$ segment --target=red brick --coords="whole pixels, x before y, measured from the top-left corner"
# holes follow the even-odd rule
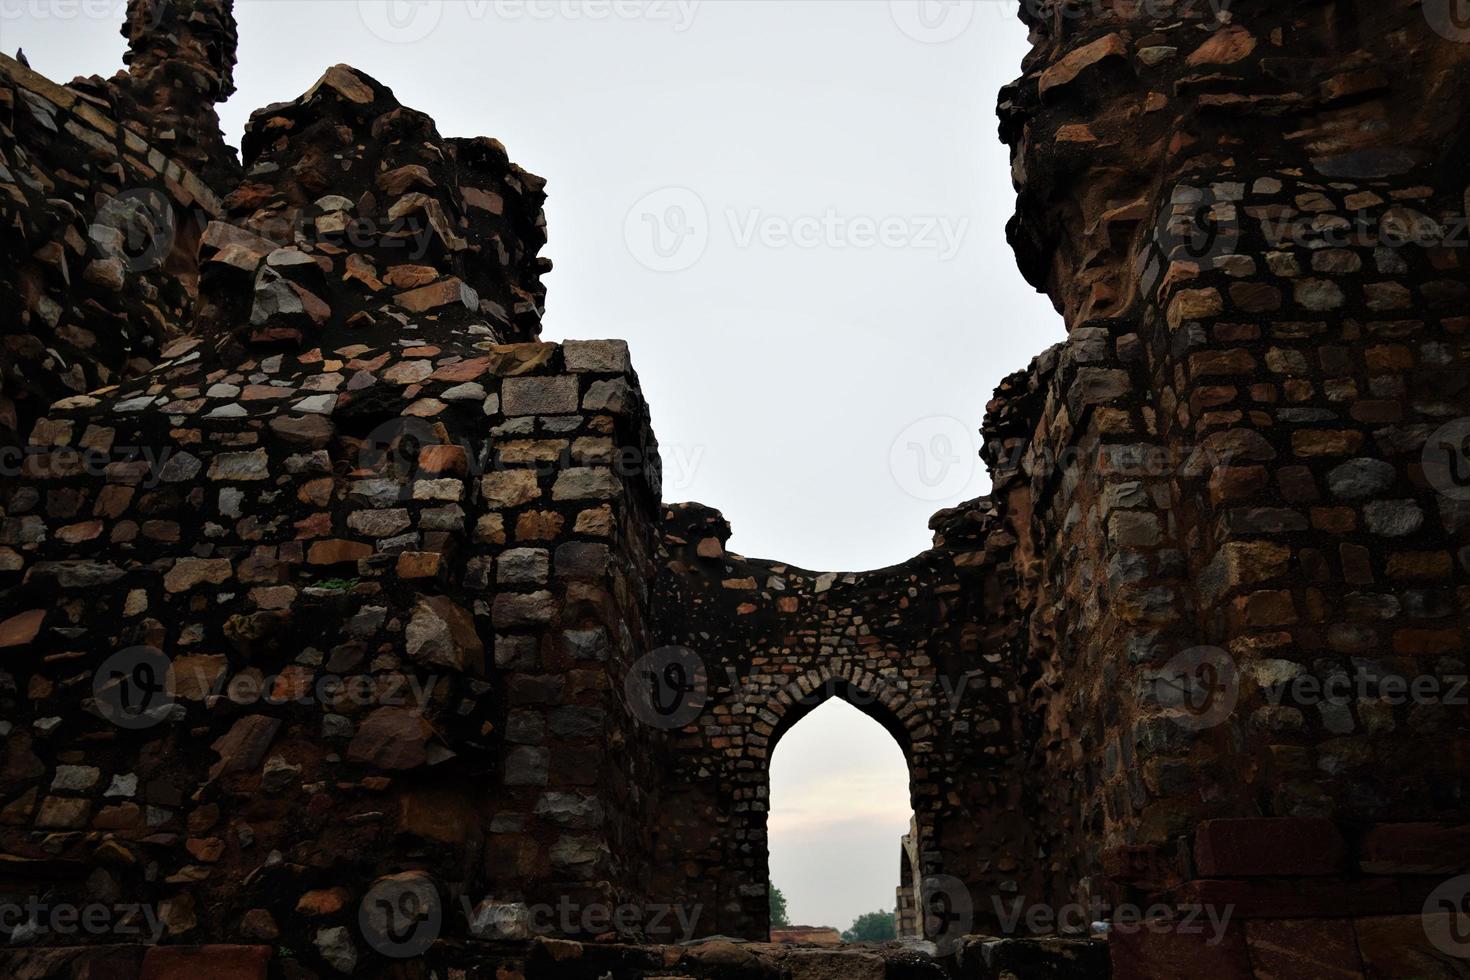
[[[1242,919],[1271,918],[1337,918],[1345,916],[1397,914],[1421,907],[1425,895],[1407,895],[1396,879],[1384,877],[1350,880],[1333,877],[1291,879],[1200,879],[1186,883],[1170,895],[1176,904],[1198,904],[1232,908],[1236,917]]]
[[[1368,874],[1418,874],[1453,875],[1470,871],[1470,826],[1432,823],[1397,823],[1374,826],[1366,832],[1361,842],[1359,865]]]
[[[1377,980],[1432,980],[1465,976],[1466,961],[1454,958],[1431,943],[1428,931],[1444,934],[1447,913],[1431,921],[1423,915],[1409,915],[1363,918],[1354,921],[1354,927],[1366,973]]]
[[[209,945],[196,947],[180,946],[157,946],[150,949],[144,959],[141,980],[199,980],[202,976],[213,980],[266,980],[272,949],[267,946]]]
[[[1196,921],[1202,931],[1181,932],[1162,923],[1115,926],[1109,938],[1109,950],[1114,980],[1158,980],[1180,978],[1192,980],[1254,980],[1246,948],[1243,926],[1233,921],[1226,929],[1222,940],[1216,938],[1209,923],[1201,918]]]
[[[1256,980],[1361,980],[1364,976],[1351,921],[1347,919],[1308,919],[1304,920],[1253,920],[1245,924],[1248,951]]]
[[[1235,818],[1206,821],[1200,825],[1195,838],[1195,858],[1199,874],[1208,877],[1327,875],[1342,869],[1345,846],[1333,822],[1324,818]]]

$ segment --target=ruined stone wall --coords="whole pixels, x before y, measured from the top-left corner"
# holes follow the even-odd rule
[[[1464,778],[1470,723],[1462,686],[1470,586],[1466,237],[1468,40],[1416,2],[1033,3],[1021,9],[1035,48],[1000,104],[1019,194],[1010,233],[1023,272],[1055,301],[1069,335],[997,389],[981,425],[993,492],[933,518],[934,547],[887,570],[818,573],[734,554],[718,511],[661,503],[657,446],[626,346],[616,340],[540,344],[544,188],[492,139],[449,140],[372,78],[337,65],[300,99],[252,115],[239,172],[207,126],[235,59],[228,4],[132,3],[128,77],[61,88],[1,59],[6,276],[5,421],[27,445],[0,488],[0,887],[53,902],[136,902],[158,914],[164,949],[95,952],[123,977],[199,969],[392,975],[394,954],[478,975],[775,975],[986,976],[1093,965],[1097,951],[964,940],[957,931],[1006,929],[1004,912],[1096,899],[1229,910],[1222,935],[1117,927],[1107,943],[1117,976],[1427,975],[1441,964],[1452,913],[1419,914],[1447,877],[1470,871]],[[681,906],[696,933],[766,936],[768,764],[786,730],[830,696],[846,698],[885,725],[909,759],[923,930],[951,955],[942,966],[913,952],[819,963],[717,941],[692,949],[524,941],[535,931],[639,939],[651,903]],[[163,264],[137,268],[113,255],[105,202],[134,185],[161,195],[175,215]],[[634,907],[633,920],[531,921],[537,906]],[[42,977],[85,968],[94,952],[60,949],[19,963]]]
[[[157,362],[162,345],[188,332],[194,313],[198,276],[197,247],[203,228],[220,213],[220,200],[242,176],[235,152],[223,139],[215,106],[234,92],[235,22],[228,0],[129,0],[123,33],[130,43],[124,58],[130,69],[105,80],[93,75],[59,87],[10,58],[0,57],[0,255],[13,272],[0,287],[0,311],[9,325],[0,357],[0,446],[17,447],[51,401],[136,376]]]
[[[331,970],[383,959],[420,923],[393,921],[409,899],[439,911],[433,937],[516,934],[520,923],[502,913],[531,903],[635,901],[646,878],[656,779],[637,763],[649,734],[628,724],[612,682],[649,643],[648,605],[659,480],[657,449],[625,344],[613,340],[539,344],[541,181],[512,165],[494,140],[441,140],[430,122],[366,76],[338,66],[299,100],[255,114],[245,144],[247,175],[199,237],[200,291],[191,335],[166,344],[159,363],[138,379],[58,400],[31,431],[21,474],[4,487],[5,591],[5,760],[0,782],[0,849],[6,854],[6,895],[82,905],[119,899],[158,912],[159,939],[281,943]],[[374,933],[358,913],[387,916]]]
[[[715,913],[700,930],[761,937],[768,929],[766,820],[769,806],[769,762],[783,734],[828,697],[840,696],[877,719],[893,735],[908,760],[921,872],[933,889],[947,889],[968,915],[993,916],[989,896],[1018,892],[1030,843],[1021,749],[1026,740],[1016,681],[1024,656],[1014,624],[998,613],[1006,606],[993,570],[1006,541],[987,532],[984,500],[963,511],[945,515],[934,549],[896,567],[864,573],[815,573],[777,562],[748,559],[725,549],[731,530],[717,511],[683,504],[665,512],[663,566],[657,583],[656,638],[664,646],[655,660],[688,664],[701,679],[673,712],[652,721],[669,732],[670,763],[661,833],[661,889]]]
[[[1033,705],[1049,719],[1037,762],[1059,777],[1041,815],[1065,872],[1055,884],[1075,896],[1162,897],[1233,907],[1238,917],[1385,916],[1356,924],[1321,921],[1302,934],[1352,960],[1413,963],[1427,944],[1418,914],[1431,890],[1465,865],[1463,763],[1470,712],[1451,696],[1465,671],[1467,561],[1463,504],[1454,476],[1470,402],[1464,335],[1466,151],[1466,46],[1433,25],[1428,4],[1233,3],[1224,19],[1202,5],[1157,10],[1135,4],[1049,4],[1022,10],[1035,46],[1022,79],[1001,96],[1002,135],[1012,144],[1020,197],[1010,231],[1023,269],[1068,318],[1069,340],[1003,393],[1017,419],[991,441],[1022,460],[1021,475],[998,482],[994,497],[1013,500],[1018,537],[1035,544],[1036,576],[1022,576],[1032,653],[1052,663]],[[1213,976],[1249,975],[1246,929],[1209,952]],[[1129,971],[1175,970],[1136,950]],[[1335,679],[1353,684],[1335,701],[1312,692]],[[1412,857],[1431,839],[1449,846],[1438,858]],[[1398,677],[1428,692],[1411,698],[1395,692]]]
[[[55,399],[90,391],[144,371],[157,360],[162,346],[182,333],[191,317],[197,273],[195,250],[202,227],[219,214],[221,193],[170,154],[170,147],[150,142],[147,126],[120,115],[115,107],[89,90],[55,85],[6,56],[0,56],[0,229],[0,255],[9,271],[0,284],[0,310],[9,326],[0,349],[0,440],[9,450],[23,443],[33,423]]]

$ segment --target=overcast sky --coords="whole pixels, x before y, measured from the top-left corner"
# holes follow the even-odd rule
[[[546,338],[627,338],[663,450],[666,500],[698,500],[721,509],[734,526],[733,549],[814,569],[859,570],[897,563],[929,546],[931,513],[989,489],[976,455],[982,410],[999,380],[1063,335],[1058,315],[1021,279],[1003,235],[1013,204],[1007,153],[996,137],[996,91],[1019,73],[1026,35],[1009,0],[813,0],[483,0],[239,0],[238,93],[221,109],[226,135],[236,146],[251,109],[300,96],[333,62],[351,63],[389,86],[403,103],[430,113],[445,136],[497,136],[519,164],[549,180]],[[867,789],[880,770],[850,768],[867,733],[887,734],[857,713],[834,709],[809,716],[776,756],[773,877],[792,899],[795,918],[845,927],[856,912],[892,906],[901,820],[875,814]],[[22,45],[33,67],[57,81],[121,68],[123,0],[0,0],[0,44],[9,54]],[[833,734],[804,752],[821,779],[785,777],[780,766],[809,727]],[[875,869],[871,885],[813,875],[803,862]],[[876,862],[851,860],[852,841],[886,839]],[[839,834],[813,820],[821,801],[845,829]]]

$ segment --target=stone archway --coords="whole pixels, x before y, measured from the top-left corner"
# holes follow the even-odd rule
[[[908,802],[912,815],[905,849],[914,862],[906,880],[917,882],[925,876],[942,873],[936,855],[926,868],[920,857],[929,841],[928,853],[935,856],[933,810],[923,805],[923,784],[916,774],[928,770],[933,750],[928,712],[916,706],[909,691],[889,678],[845,663],[805,671],[774,687],[756,683],[743,690],[734,714],[755,720],[740,736],[747,757],[759,761],[758,765],[738,770],[736,780],[741,794],[762,803],[744,811],[741,830],[760,846],[751,848],[745,874],[749,882],[769,882],[770,767],[775,752],[785,735],[818,708],[837,697],[878,723],[893,739],[904,758],[908,780]],[[922,916],[915,917],[921,932]],[[917,896],[917,884],[911,890]]]
[[[769,931],[768,856],[769,762],[783,734],[809,712],[835,695],[870,715],[894,737],[907,761],[912,812],[912,877],[924,888],[937,880],[982,914],[991,895],[1040,890],[1032,886],[1034,845],[1022,813],[1027,745],[1017,671],[1022,652],[1014,622],[977,627],[991,592],[1001,587],[968,552],[940,547],[901,565],[864,572],[816,572],[727,552],[729,527],[718,513],[694,504],[666,508],[662,527],[665,567],[658,579],[654,604],[657,640],[697,654],[709,678],[698,717],[667,736],[667,777],[658,782],[661,842],[675,862],[650,871],[652,888],[702,908],[701,930],[760,939]]]

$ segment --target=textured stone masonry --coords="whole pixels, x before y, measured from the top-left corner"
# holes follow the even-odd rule
[[[6,971],[29,977],[1012,977],[1463,977],[1463,876],[1470,872],[1470,690],[1465,689],[1470,573],[1470,348],[1467,344],[1470,50],[1425,2],[1029,3],[1020,12],[1034,47],[998,107],[1018,194],[1009,232],[1023,275],[1053,299],[1069,334],[996,389],[980,423],[992,492],[933,516],[934,546],[886,570],[815,571],[737,554],[718,510],[662,500],[657,443],[628,347],[616,339],[541,343],[545,186],[492,139],[447,139],[376,80],[339,64],[300,97],[253,114],[236,163],[212,108],[233,89],[234,25],[227,2],[132,0],[127,73],[60,86],[0,57],[0,306],[11,322],[0,355],[0,902],[102,907],[109,922],[84,938],[6,923]],[[768,945],[767,765],[785,732],[828,697],[844,697],[886,726],[909,760],[919,938],[829,951]]]

